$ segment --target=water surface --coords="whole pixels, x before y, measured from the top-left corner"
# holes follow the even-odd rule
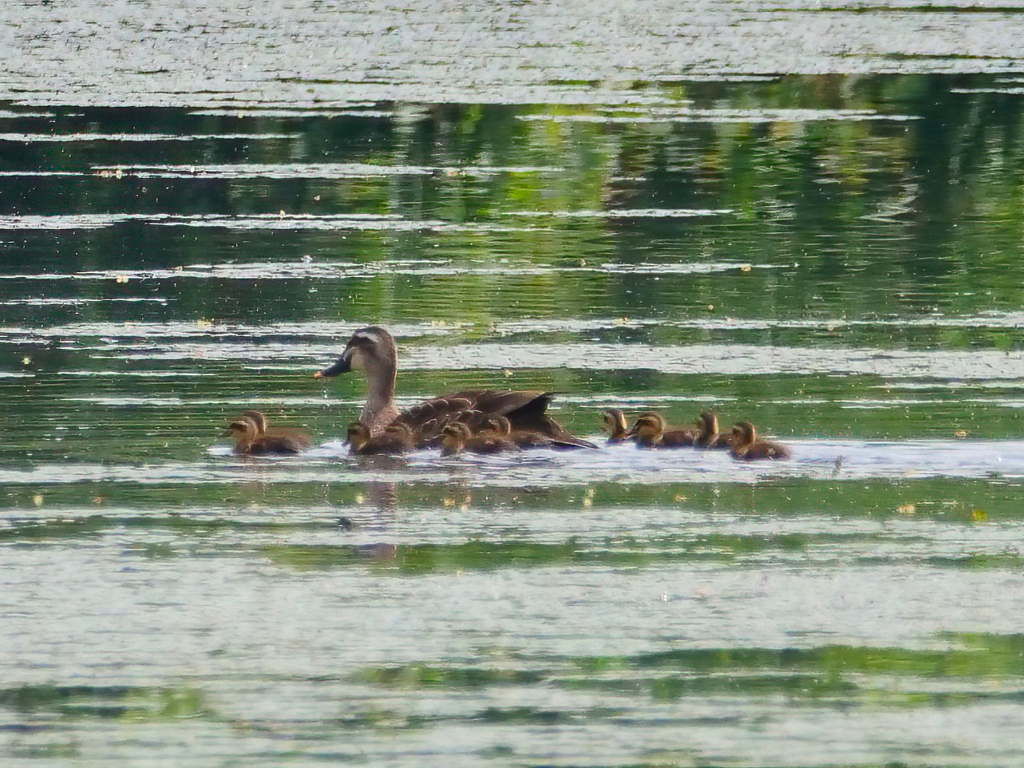
[[[1018,12],[1008,7],[706,2],[687,9],[624,6],[602,21],[579,9],[351,6],[152,8],[108,4],[16,5],[0,34],[9,70],[0,90],[0,543],[0,751],[4,765],[279,765],[293,763],[652,766],[1019,765],[1022,690],[1022,386],[1021,152]],[[497,457],[354,459],[341,441],[366,392],[359,377],[314,381],[356,327],[385,323],[401,345],[400,404],[471,386],[554,390],[556,418],[598,442],[602,408],[658,409],[680,424],[713,407],[725,423],[747,418],[794,449],[793,461],[747,465],[718,452],[642,452],[629,447]],[[220,437],[227,420],[250,406],[315,433],[315,448],[296,458],[240,459]]]

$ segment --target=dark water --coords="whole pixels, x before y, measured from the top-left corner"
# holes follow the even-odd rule
[[[599,18],[587,6],[409,7],[152,8],[111,4],[11,5],[0,39],[9,70],[0,87],[0,594],[0,764],[277,766],[281,764],[651,766],[1018,766],[1024,758],[1024,605],[1021,408],[1024,403],[1022,211],[1024,168],[1018,15],[1013,7],[706,3],[680,10],[632,3]],[[400,402],[471,386],[557,390],[556,417],[598,441],[602,408],[659,409],[677,424],[712,406],[726,423],[747,417],[794,449],[791,462],[743,465],[720,453],[601,451],[445,459],[430,450],[399,460],[352,459],[341,440],[366,391],[355,375],[325,384],[310,375],[333,359],[355,327],[385,323],[401,344]],[[249,406],[316,433],[316,447],[297,458],[240,460],[219,437],[228,419]]]

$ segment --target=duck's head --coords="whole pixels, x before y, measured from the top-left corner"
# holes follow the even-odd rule
[[[717,416],[713,411],[705,411],[700,414],[696,421],[696,425],[699,431],[699,435],[702,440],[714,440],[719,434],[719,426]]]
[[[466,424],[459,422],[453,422],[445,426],[441,432],[441,439],[442,449],[447,452],[454,453],[458,453],[464,448],[466,441],[470,439],[472,433],[470,429]]]
[[[363,423],[357,421],[351,423],[347,429],[347,440],[353,453],[361,450],[371,438],[371,433],[369,428]]]
[[[354,332],[341,355],[335,364],[315,373],[313,378],[328,378],[354,370],[364,370],[368,378],[389,374],[393,377],[397,364],[397,347],[393,337],[387,330],[379,326],[368,326]]]
[[[243,415],[229,424],[223,434],[226,437],[233,437],[237,440],[249,438],[256,438],[259,434],[259,428],[257,423],[250,417]]]
[[[267,418],[262,412],[253,410],[242,411],[241,418],[249,419],[255,424],[257,434],[265,434],[267,429]]]
[[[643,441],[656,441],[661,438],[666,428],[666,422],[664,418],[661,414],[655,412],[651,412],[642,415],[638,418],[630,430],[626,433],[626,437],[636,437]]]
[[[755,426],[750,421],[742,421],[734,424],[732,431],[732,441],[734,447],[740,447],[750,445],[756,441],[757,435]]]
[[[490,429],[494,431],[499,437],[508,437],[512,431],[512,426],[510,420],[504,416],[497,416],[489,419],[487,423]]]
[[[629,429],[625,415],[621,409],[609,409],[602,412],[602,420],[608,431],[611,438],[617,440],[621,440],[625,439]]]

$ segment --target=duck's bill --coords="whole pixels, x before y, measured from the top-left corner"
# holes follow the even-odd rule
[[[346,373],[352,370],[352,359],[351,350],[346,350],[338,360],[331,366],[313,374],[314,378],[327,378],[336,376],[340,374]]]

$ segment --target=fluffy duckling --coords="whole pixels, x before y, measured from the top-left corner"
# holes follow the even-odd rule
[[[706,411],[701,413],[696,422],[698,430],[698,434],[694,441],[695,447],[707,449],[729,449],[731,445],[731,437],[720,435],[717,415],[712,411]]]
[[[308,448],[312,443],[312,439],[308,432],[297,428],[289,427],[269,427],[266,415],[260,411],[252,410],[242,411],[241,417],[252,419],[256,424],[260,436],[291,441],[303,448]]]
[[[453,422],[445,426],[442,430],[441,452],[442,456],[453,456],[465,451],[481,454],[491,454],[519,450],[519,446],[506,437],[499,434],[494,430],[489,430],[473,435],[469,427],[461,422]]]
[[[266,416],[261,412],[248,410],[228,425],[224,435],[233,437],[236,441],[234,452],[240,455],[296,454],[310,447],[312,438],[302,430],[291,428],[268,428]]]
[[[693,446],[697,435],[696,431],[688,428],[679,428],[669,429],[666,421],[660,413],[650,412],[640,416],[626,435],[628,437],[635,437],[638,447],[645,448],[665,448],[670,449]]]
[[[389,425],[383,433],[372,437],[370,428],[361,422],[351,422],[347,430],[347,437],[350,447],[350,453],[360,455],[395,454],[403,453],[413,450],[415,446],[415,440],[412,430],[405,424],[401,423]]]
[[[775,442],[759,440],[754,425],[750,422],[744,421],[734,424],[730,449],[732,454],[735,458],[747,460],[774,459],[786,459],[791,457],[791,451],[785,446]]]
[[[603,423],[609,433],[608,444],[615,444],[627,441],[628,437],[629,427],[625,415],[622,410],[613,408],[603,411],[602,416]]]

